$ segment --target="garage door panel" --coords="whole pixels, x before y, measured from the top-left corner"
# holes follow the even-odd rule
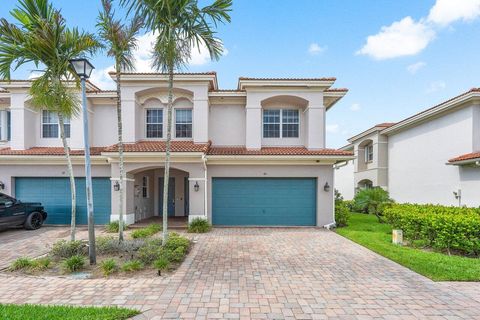
[[[48,214],[47,224],[70,224],[71,220],[71,205],[70,182],[68,178],[34,177],[17,177],[15,180],[15,194],[17,198],[25,202],[41,202]],[[111,210],[111,186],[109,178],[92,178],[93,189],[94,215],[96,225],[109,223]],[[85,178],[76,178],[77,203],[76,210],[76,223],[80,225],[87,224],[87,208],[86,203]]]
[[[307,226],[316,224],[316,179],[312,178],[212,178],[212,184],[212,206],[213,224],[220,225],[250,225]]]

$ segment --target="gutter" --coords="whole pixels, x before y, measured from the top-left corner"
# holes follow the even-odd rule
[[[208,220],[208,205],[207,203],[208,199],[207,190],[208,185],[207,174],[207,159],[204,153],[202,156],[202,157],[204,169],[204,211],[205,219]]]
[[[340,168],[345,166],[348,165],[349,161],[348,159],[347,161],[341,162],[338,163],[333,166],[333,168],[337,170],[340,169]]]

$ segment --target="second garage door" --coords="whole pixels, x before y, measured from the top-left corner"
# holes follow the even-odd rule
[[[212,216],[214,225],[239,226],[316,226],[316,178],[212,178]]]
[[[15,180],[15,196],[20,200],[26,202],[41,202],[48,214],[45,224],[70,224],[71,218],[71,206],[70,183],[68,178],[40,177],[17,177]],[[110,221],[111,207],[111,183],[109,178],[92,178],[93,187],[94,219],[96,224],[105,224]],[[76,210],[76,224],[87,224],[86,192],[85,191],[85,178],[75,178],[76,184],[77,205]]]

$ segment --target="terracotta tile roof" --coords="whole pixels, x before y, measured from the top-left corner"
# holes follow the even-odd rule
[[[167,76],[168,74],[169,73],[153,72],[122,72],[121,75],[162,75]],[[210,71],[208,72],[177,72],[173,74],[175,75],[216,75],[216,72],[214,71]],[[110,71],[109,74],[117,74],[113,71]]]
[[[210,147],[207,155],[313,155],[336,156],[350,156],[354,154],[351,152],[333,149],[308,150],[307,148],[303,147],[264,147],[259,150],[248,150],[242,146],[240,147]]]
[[[479,158],[480,160],[480,152],[473,152],[475,153],[470,153],[458,156],[458,157],[453,158],[447,161],[451,163],[456,162],[462,161],[471,160]]]
[[[64,155],[64,147],[34,147],[29,149],[23,150],[13,150],[10,148],[6,148],[0,149],[0,155],[20,155],[31,156],[36,155],[55,156]],[[90,150],[91,155],[100,155],[104,148],[102,147],[91,147]],[[84,155],[84,150],[70,150],[70,154],[74,156]]]
[[[336,77],[330,77],[310,78],[264,78],[246,77],[239,77],[239,80],[251,80],[270,81],[290,81],[294,80],[303,81],[336,81]]]
[[[392,126],[396,124],[397,123],[387,123],[389,122],[385,123],[376,124],[374,127],[384,127],[384,128]]]
[[[124,144],[124,152],[165,152],[166,148],[166,141],[138,141],[140,142]],[[171,141],[171,152],[206,152],[208,149],[210,144],[208,143],[197,144],[190,141]],[[104,149],[104,152],[118,152],[118,145],[113,145]]]
[[[346,88],[330,88],[323,91],[326,92],[347,92],[350,90]]]

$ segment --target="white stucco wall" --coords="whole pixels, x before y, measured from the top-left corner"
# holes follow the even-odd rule
[[[432,203],[446,205],[459,205],[452,192],[464,188],[464,204],[475,206],[480,206],[480,196],[474,197],[475,191],[472,187],[477,185],[476,189],[480,191],[480,182],[472,182],[477,173],[470,174],[475,170],[465,170],[463,178],[458,167],[445,164],[449,159],[459,155],[472,152],[472,121],[473,107],[466,107],[396,134],[389,135],[388,142],[388,157],[389,161],[388,172],[389,189],[391,197],[399,202],[422,203]],[[462,183],[462,181],[471,181],[471,183]]]
[[[335,182],[335,187],[341,194],[345,200],[352,200],[354,196],[355,192],[354,179],[354,166],[353,161],[349,161],[347,165],[334,170]]]
[[[246,115],[245,106],[241,105],[213,105],[210,107],[209,120],[209,138],[212,142],[213,145],[220,146],[241,146],[245,145]]]
[[[113,105],[94,105],[94,112],[91,123],[90,122],[92,137],[92,146],[98,147],[103,146],[109,146],[118,143],[117,128],[117,118],[116,107]],[[125,118],[123,121],[125,122]]]

